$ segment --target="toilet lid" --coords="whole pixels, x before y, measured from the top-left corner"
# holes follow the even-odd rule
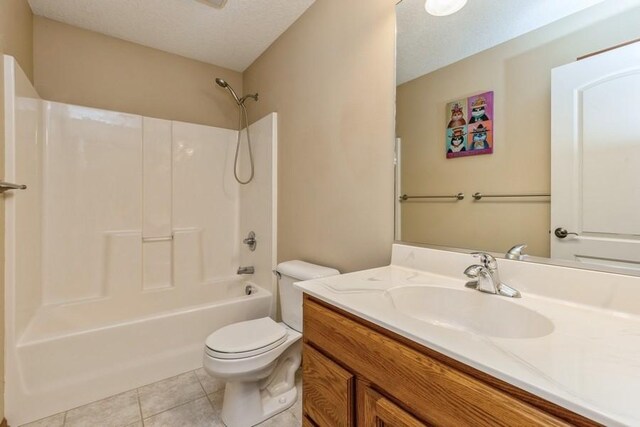
[[[287,331],[285,327],[277,323],[268,317],[264,318],[240,322],[229,325],[217,330],[206,339],[206,346],[209,354],[215,357],[226,358],[239,358],[251,356],[265,352],[279,345],[287,339]]]

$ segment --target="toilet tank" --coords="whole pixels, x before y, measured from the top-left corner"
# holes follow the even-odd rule
[[[298,332],[302,332],[302,291],[294,287],[293,283],[307,280],[311,280],[341,274],[338,270],[331,268],[313,264],[298,260],[279,263],[275,270],[279,273],[279,279],[278,284],[282,317],[283,322],[290,327]]]

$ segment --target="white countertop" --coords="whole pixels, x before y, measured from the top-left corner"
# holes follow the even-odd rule
[[[521,299],[506,299],[511,303],[526,306],[554,322],[554,330],[547,335],[534,338],[498,338],[424,322],[399,312],[386,291],[394,287],[410,285],[448,287],[469,292],[478,292],[464,287],[465,281],[461,272],[448,276],[399,265],[385,267],[298,283],[298,287],[308,294],[520,388],[605,425],[640,425],[640,317],[636,314],[523,292],[525,285],[518,287],[503,276],[503,281],[523,291]],[[486,298],[506,298],[498,296],[481,294]]]

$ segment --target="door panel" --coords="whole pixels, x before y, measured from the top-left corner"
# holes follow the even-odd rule
[[[348,427],[354,425],[354,416],[353,412],[354,400],[354,376],[307,344],[303,345],[303,411],[316,424],[321,427]]]
[[[618,234],[628,236],[640,236],[640,188],[638,176],[640,169],[640,142],[637,104],[640,99],[640,70],[629,74],[624,73],[609,78],[584,89],[581,93],[582,101],[581,147],[578,147],[583,161],[582,173],[583,193],[581,212],[583,232]]]
[[[640,97],[640,42],[554,69],[552,75],[552,155],[551,258],[569,259],[580,262],[633,270],[640,269],[640,182],[637,175],[640,168],[640,134],[637,104]],[[552,233],[558,227],[574,233],[564,238],[557,237]]]
[[[368,427],[424,427],[428,426],[406,411],[399,407],[367,385],[362,382],[358,382],[358,398],[362,400],[361,406],[363,413],[360,415],[359,424]]]

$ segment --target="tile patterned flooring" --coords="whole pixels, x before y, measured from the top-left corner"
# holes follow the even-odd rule
[[[220,418],[225,383],[209,376],[203,369],[195,370],[98,401],[21,426],[24,427],[178,427],[225,427]],[[298,427],[302,425],[301,386],[301,371],[297,371],[296,382],[299,392],[299,399],[291,408],[260,424],[261,427]]]

